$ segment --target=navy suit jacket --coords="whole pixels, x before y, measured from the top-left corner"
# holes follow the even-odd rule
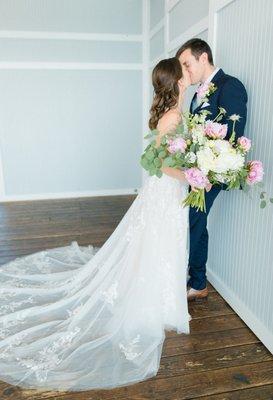
[[[239,114],[241,118],[235,124],[235,140],[244,135],[244,131],[247,115],[247,106],[246,106],[248,98],[246,90],[241,81],[235,77],[225,74],[221,67],[218,72],[214,76],[211,81],[215,84],[217,90],[208,97],[209,106],[205,106],[201,104],[193,111],[192,109],[194,100],[196,96],[196,92],[193,98],[190,107],[190,112],[194,114],[198,113],[203,110],[207,110],[211,112],[206,118],[213,120],[219,112],[219,107],[223,107],[227,112],[219,123],[228,124],[228,130],[225,139],[227,140],[231,137],[233,122],[227,118],[233,114]],[[222,184],[222,189],[226,190],[227,186],[226,184]]]

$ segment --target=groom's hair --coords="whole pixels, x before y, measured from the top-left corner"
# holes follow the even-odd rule
[[[192,38],[183,44],[178,50],[175,57],[179,58],[183,51],[190,49],[195,58],[198,60],[202,53],[206,52],[208,56],[208,60],[211,65],[215,65],[213,63],[213,58],[211,49],[207,42],[201,39],[197,38]]]

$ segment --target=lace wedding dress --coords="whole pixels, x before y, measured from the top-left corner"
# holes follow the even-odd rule
[[[0,267],[0,380],[26,388],[37,388],[74,391],[123,386],[144,380],[157,374],[166,330],[174,330],[179,333],[190,334],[189,323],[192,317],[189,313],[186,294],[188,254],[188,207],[183,208],[181,202],[188,192],[188,185],[165,174],[160,178],[154,176],[147,177],[138,195],[113,233],[100,249],[92,246],[79,246],[75,240],[68,246],[49,249],[18,258]]]

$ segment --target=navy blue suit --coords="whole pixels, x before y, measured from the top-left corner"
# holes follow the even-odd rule
[[[223,107],[227,112],[226,116],[219,123],[228,123],[228,132],[225,139],[229,139],[231,135],[233,122],[227,119],[231,114],[239,114],[241,118],[235,125],[236,139],[243,135],[246,122],[247,112],[246,104],[247,102],[247,93],[245,88],[240,80],[225,73],[221,68],[211,80],[215,85],[217,90],[208,97],[209,105],[204,107],[200,104],[193,112],[192,108],[196,93],[193,97],[190,108],[190,112],[194,114],[198,113],[203,110],[207,110],[211,112],[206,118],[213,120],[219,112],[219,107]],[[190,237],[189,272],[190,278],[188,282],[189,286],[195,289],[200,290],[206,287],[206,264],[208,256],[208,244],[207,217],[211,207],[220,190],[227,190],[227,184],[218,184],[212,186],[211,190],[205,193],[206,213],[190,206],[189,213]],[[191,187],[189,187],[189,192],[191,191]]]

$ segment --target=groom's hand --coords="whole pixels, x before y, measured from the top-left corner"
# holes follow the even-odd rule
[[[205,189],[208,193],[211,189],[212,188],[212,184],[210,182],[205,188]],[[191,190],[195,192],[198,192],[198,188],[197,190],[194,186],[191,186]]]

